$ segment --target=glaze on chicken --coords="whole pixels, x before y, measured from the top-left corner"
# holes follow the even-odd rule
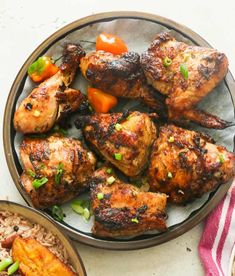
[[[126,175],[131,176],[136,176],[146,167],[149,157],[151,147],[156,137],[156,129],[151,119],[146,113],[134,112],[129,114],[125,113],[100,114],[95,114],[92,116],[80,117],[75,123],[79,128],[82,122],[84,126],[83,132],[87,141],[94,146],[97,151],[107,160],[110,162]]]
[[[159,136],[154,144],[150,160],[150,164],[148,172],[149,183],[152,191],[156,191],[168,194],[169,196],[169,201],[175,203],[185,203],[197,197],[201,196],[205,193],[211,191],[219,184],[227,183],[235,174],[235,158],[234,154],[229,152],[223,147],[215,144],[211,138],[201,133],[180,128],[173,125],[168,125],[160,128]]]
[[[137,53],[131,52],[125,53],[121,55],[114,55],[110,53],[101,51],[94,52],[91,52],[81,59],[80,67],[83,75],[91,84],[105,92],[113,95],[117,97],[121,97],[133,99],[137,99],[142,101],[152,108],[163,117],[166,115],[166,111],[163,97],[148,85],[140,64],[140,57]]]
[[[142,192],[136,187],[130,184],[125,183],[118,179],[115,175],[107,173],[107,168],[102,168],[94,173],[91,183],[91,202],[95,220],[92,230],[93,234],[100,237],[118,237],[138,235],[150,230],[158,230],[162,231],[166,230],[166,215],[165,211],[167,198],[165,194],[146,192]],[[110,178],[114,178],[114,182],[110,184],[108,182]]]
[[[58,121],[62,117],[78,109],[85,98],[79,90],[72,89],[68,89],[63,90],[64,85],[66,88],[72,81],[80,62],[81,57],[86,55],[80,45],[72,44],[67,44],[63,52],[63,59],[59,71],[53,76],[41,83],[38,87],[34,88],[30,95],[23,100],[17,109],[14,116],[14,126],[17,131],[24,133],[43,133],[49,131],[57,120]]]
[[[93,172],[96,160],[92,152],[86,150],[82,145],[80,141],[74,139],[57,136],[51,136],[45,139],[37,138],[25,138],[22,143],[20,149],[20,155],[23,167],[23,172],[21,176],[20,181],[26,192],[30,197],[34,206],[37,208],[45,208],[55,204],[60,204],[69,200],[79,194],[87,188],[86,182]],[[45,184],[38,188],[34,188],[33,184],[33,180],[47,178],[48,180]]]
[[[166,103],[168,108],[168,115],[169,119],[174,121],[179,122],[185,119],[195,122],[205,127],[222,129],[230,125],[229,123],[213,115],[204,112],[196,108],[196,104],[200,101],[217,86],[226,75],[228,68],[228,61],[225,55],[213,49],[209,48],[194,46],[190,46],[183,42],[179,42],[168,33],[159,33],[156,37],[146,52],[141,55],[141,65],[149,83],[156,89],[167,97]],[[170,62],[168,65],[166,61]]]

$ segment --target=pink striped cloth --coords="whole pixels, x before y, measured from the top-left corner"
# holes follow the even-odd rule
[[[229,265],[232,251],[235,244],[235,179],[232,185],[224,198],[220,203],[212,212],[207,218],[205,222],[205,226],[199,245],[199,255],[205,271],[205,276],[227,276],[229,271]]]

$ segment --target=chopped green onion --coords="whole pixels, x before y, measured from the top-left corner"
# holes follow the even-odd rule
[[[91,112],[93,112],[93,108],[89,105],[89,107],[88,107]]]
[[[52,130],[52,132],[58,133],[64,136],[68,136],[68,131],[65,129],[61,127],[57,124],[56,124]]]
[[[58,165],[57,170],[55,177],[55,182],[57,185],[61,183],[61,179],[63,172],[63,167],[64,167],[63,163],[60,162]]]
[[[7,275],[12,275],[13,274],[18,270],[19,266],[19,261],[14,262],[10,267],[9,266],[7,273],[9,274]]]
[[[98,193],[97,196],[98,199],[101,200],[104,198],[104,194],[102,193]]]
[[[225,161],[225,157],[224,154],[220,154],[219,156],[219,160],[222,165]]]
[[[174,137],[172,136],[170,136],[168,140],[168,142],[173,143],[174,141]]]
[[[13,261],[11,257],[3,259],[0,263],[0,271],[2,271],[6,269],[7,267],[13,263]]]
[[[116,178],[112,176],[107,179],[107,183],[110,185],[114,183],[116,179],[114,179]]]
[[[40,178],[42,179],[34,179],[32,183],[33,187],[36,189],[40,188],[40,187],[48,182],[48,178],[44,177]]]
[[[115,128],[118,132],[119,131],[122,129],[122,125],[118,123],[116,125],[115,123]]]
[[[130,120],[131,116],[130,114],[126,119],[126,120]]]
[[[45,164],[41,164],[40,169],[44,169],[46,167]]]
[[[180,72],[182,76],[183,76],[185,80],[187,80],[189,75],[188,73],[188,69],[186,64],[185,63],[181,63],[180,66]]]
[[[122,154],[118,153],[115,153],[114,156],[115,159],[120,161],[121,159],[122,161]]]
[[[52,208],[52,215],[54,219],[60,222],[63,221],[63,220],[65,216],[63,212],[63,210],[60,206],[56,205],[55,204]]]
[[[80,200],[76,200],[72,202],[71,205],[72,210],[81,215],[84,213],[84,208],[82,206],[82,201]]]
[[[89,220],[91,214],[90,213],[89,209],[88,208],[84,208],[83,217],[87,220]]]
[[[169,67],[172,63],[172,59],[168,58],[170,57],[165,57],[163,61],[163,64],[165,67]]]
[[[132,218],[131,221],[135,223],[139,223],[139,220],[136,218]]]
[[[47,138],[48,136],[48,134],[47,134],[41,133],[43,134],[31,134],[27,136],[34,139],[41,138]]]
[[[75,200],[71,203],[71,207],[73,211],[74,211],[85,218],[87,220],[89,220],[90,216],[91,216],[92,212],[90,209],[89,211],[90,207],[90,202],[87,200]]]
[[[112,172],[112,168],[109,168],[105,171],[109,174],[113,173]]]
[[[171,172],[168,172],[167,176],[168,178],[172,178],[173,176]]]
[[[27,171],[28,175],[32,177],[33,178],[37,177],[36,176],[35,172],[30,169],[28,170]]]

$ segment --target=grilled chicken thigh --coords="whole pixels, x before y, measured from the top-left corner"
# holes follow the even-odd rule
[[[94,173],[91,183],[91,202],[95,220],[92,231],[96,236],[105,237],[117,237],[141,234],[149,230],[159,230],[161,231],[166,230],[166,215],[165,211],[167,198],[165,194],[146,192],[140,192],[138,188],[130,184],[125,183],[118,179],[117,177],[107,173],[107,168],[102,168]]]
[[[114,55],[110,53],[101,51],[94,52],[91,52],[81,59],[80,67],[83,75],[91,84],[105,92],[113,95],[117,97],[121,97],[141,100],[157,112],[163,116],[167,115],[164,102],[164,98],[160,94],[153,90],[151,86],[147,85],[146,79],[140,65],[140,58],[138,54],[133,52],[129,52],[121,55]]]
[[[86,182],[92,173],[93,173],[96,160],[93,154],[85,149],[78,140],[56,136],[51,136],[45,139],[24,138],[20,148],[20,155],[23,166],[23,172],[20,180],[26,192],[30,197],[34,206],[38,208],[45,208],[51,205],[65,202],[82,192],[86,187]],[[45,183],[40,186],[43,181]],[[36,187],[38,185],[41,187]]]
[[[51,129],[55,122],[63,116],[78,109],[85,98],[79,90],[69,89],[68,88],[63,91],[63,86],[67,87],[72,81],[80,62],[81,57],[86,55],[80,45],[72,44],[67,44],[64,49],[62,63],[59,70],[55,75],[41,83],[38,87],[34,88],[30,95],[23,100],[16,111],[14,117],[14,126],[17,131],[24,133],[44,133]]]
[[[149,183],[152,191],[156,191],[166,193],[169,197],[169,201],[176,203],[185,203],[213,189],[219,184],[229,181],[235,174],[235,158],[234,154],[227,151],[224,147],[214,144],[211,138],[201,133],[180,128],[173,125],[161,127],[159,136],[154,144],[150,160],[150,165],[148,171]]]
[[[195,108],[196,104],[205,97],[208,93],[212,91],[226,75],[228,68],[228,61],[225,55],[219,52],[214,49],[195,46],[190,46],[182,42],[179,42],[167,33],[159,33],[151,44],[149,48],[141,57],[141,64],[148,81],[152,86],[163,94],[167,96],[166,103],[168,107],[168,113],[169,119],[176,121],[184,119],[188,119],[209,128],[222,128],[226,127],[230,124],[216,117]]]
[[[80,128],[81,123],[85,125],[83,130],[85,137],[105,159],[109,161],[121,171],[128,176],[136,176],[146,167],[149,157],[151,147],[156,137],[156,128],[148,115],[144,113],[136,112],[128,114],[123,113],[101,114],[95,114],[92,116],[87,116],[81,117],[74,123]]]

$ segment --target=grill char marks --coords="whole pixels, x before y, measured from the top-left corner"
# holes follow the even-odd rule
[[[168,111],[168,118],[173,121],[179,123],[191,121],[208,128],[215,128],[222,129],[231,125],[230,123],[196,108],[197,104],[219,84],[226,74],[228,69],[228,61],[225,55],[219,52],[214,49],[188,45],[186,43],[178,41],[168,33],[159,33],[151,44],[147,51],[142,54],[140,62],[148,82],[152,86],[161,93],[166,96],[166,103]],[[165,59],[172,61],[169,65],[166,65]]]
[[[110,162],[126,175],[131,176],[135,176],[141,173],[146,166],[147,165],[150,152],[152,145],[156,137],[156,129],[148,114],[137,112],[133,112],[128,115],[127,113],[123,114],[122,113],[102,114],[96,114],[79,118],[76,123],[79,128],[82,120],[84,126],[83,128],[83,132],[86,139],[104,158]],[[120,129],[115,128],[118,122]]]
[[[148,170],[148,174],[151,190],[166,193],[169,197],[169,201],[176,203],[186,203],[196,198],[201,196],[205,193],[211,191],[219,184],[225,183],[231,179],[235,174],[235,158],[234,154],[227,151],[224,147],[214,144],[214,141],[206,135],[193,131],[183,129],[172,125],[161,127],[159,136],[155,142],[152,151],[150,165]]]
[[[134,235],[138,235],[150,230],[156,230],[163,231],[166,229],[166,225],[165,221],[167,216],[165,212],[166,202],[166,195],[158,193],[140,192],[139,189],[132,185],[122,182],[113,174],[115,181],[112,185],[108,185],[107,180],[111,175],[106,173],[107,169],[106,167],[95,172],[93,184],[91,186],[91,199],[95,220],[95,221],[92,231],[94,235],[102,237],[117,237]],[[103,193],[103,198],[98,200],[98,194]]]

